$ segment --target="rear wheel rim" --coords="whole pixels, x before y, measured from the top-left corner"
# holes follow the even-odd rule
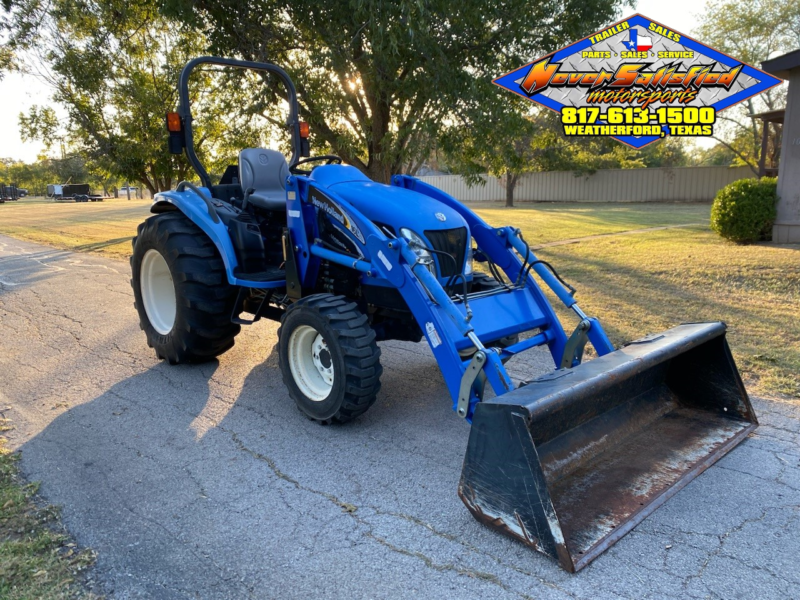
[[[315,402],[324,401],[330,395],[334,381],[334,373],[332,356],[324,338],[316,329],[307,325],[300,325],[291,332],[288,345],[289,366],[295,383],[303,395]]]
[[[172,276],[167,263],[161,253],[154,249],[150,249],[145,254],[142,260],[140,276],[140,284],[144,308],[151,326],[160,334],[165,335],[169,334],[174,325],[176,316],[176,296]]]

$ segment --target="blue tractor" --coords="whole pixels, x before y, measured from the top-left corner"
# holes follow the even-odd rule
[[[132,285],[141,326],[157,356],[172,364],[210,360],[231,348],[241,327],[264,318],[279,321],[279,364],[289,395],[309,418],[328,424],[350,421],[368,410],[378,396],[382,371],[378,341],[387,340],[426,341],[443,374],[455,413],[472,424],[458,495],[477,519],[558,560],[569,572],[579,570],[750,433],[758,424],[719,322],[685,324],[615,349],[597,319],[585,315],[575,302],[574,291],[548,263],[536,257],[516,227],[492,227],[456,199],[413,177],[396,174],[389,185],[375,182],[333,155],[309,157],[308,127],[299,121],[297,94],[288,73],[276,65],[203,56],[188,63],[179,80],[179,111],[167,115],[170,151],[185,152],[200,180],[156,195],[149,219],[142,223],[133,242]],[[244,149],[218,182],[213,182],[194,150],[188,86],[191,72],[201,64],[255,70],[277,78],[284,88],[289,107],[288,130],[293,151],[289,161],[278,151],[260,148]],[[554,370],[530,381],[514,381],[504,366],[509,358],[538,347],[549,350]],[[576,327],[566,332],[542,290],[546,286],[576,317]],[[586,343],[593,345],[598,358],[582,363]]]

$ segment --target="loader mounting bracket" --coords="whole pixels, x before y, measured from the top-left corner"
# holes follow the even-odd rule
[[[589,340],[588,336],[588,332],[591,327],[591,321],[588,319],[583,319],[577,326],[566,342],[564,351],[560,366],[561,369],[571,368],[576,362],[581,362],[586,344]]]
[[[483,351],[479,351],[474,354],[461,379],[457,409],[457,415],[465,419],[469,413],[469,406],[474,383],[478,378],[482,372],[483,366],[486,360],[486,356]]]
[[[295,250],[292,239],[290,230],[285,227],[282,237],[282,242],[286,276],[286,291],[288,296],[292,301],[296,301],[303,297],[303,292],[299,274],[295,257]]]

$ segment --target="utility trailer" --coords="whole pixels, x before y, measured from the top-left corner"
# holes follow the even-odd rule
[[[5,183],[0,183],[0,203],[4,203],[8,201],[17,201],[21,197],[25,194],[20,195],[20,190],[13,184],[9,185],[3,184]]]
[[[598,319],[585,314],[577,304],[574,291],[549,263],[536,257],[517,227],[492,227],[458,200],[407,174],[393,176],[389,185],[375,182],[334,155],[310,156],[307,124],[299,122],[296,89],[286,72],[277,65],[203,56],[188,62],[179,79],[179,111],[167,115],[170,151],[186,154],[199,179],[155,195],[151,217],[139,226],[133,245],[131,282],[141,327],[156,355],[172,364],[210,360],[231,348],[240,329],[265,317],[279,322],[278,362],[289,395],[306,416],[323,424],[348,422],[367,411],[380,393],[380,340],[426,341],[443,374],[455,414],[472,424],[458,494],[474,518],[553,558],[571,573],[584,567],[661,504],[742,441],[758,424],[726,340],[726,326],[720,322],[684,324],[615,349]],[[266,148],[245,148],[219,181],[213,181],[195,153],[188,86],[191,73],[200,64],[249,69],[274,77],[286,90],[292,158]],[[552,371],[524,382],[510,377],[504,362],[536,348],[544,348],[553,359]],[[542,289],[548,287],[575,317],[575,325],[565,330]],[[584,347],[590,342],[598,357],[584,362]]]
[[[53,199],[57,202],[100,202],[104,200],[104,196],[91,193],[91,188],[89,184],[49,184],[47,187],[47,197]]]

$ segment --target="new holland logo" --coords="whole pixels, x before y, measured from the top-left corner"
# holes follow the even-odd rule
[[[341,208],[337,203],[327,197],[317,190],[312,188],[310,195],[310,200],[313,205],[330,216],[332,218],[339,223],[351,233],[363,244],[365,244],[365,239],[359,228]]]
[[[439,212],[437,212],[436,214],[435,212],[435,216],[438,220],[443,222],[446,221],[446,217],[443,213]]]
[[[564,136],[608,136],[639,149],[666,136],[713,136],[717,120],[717,113],[780,84],[780,80],[648,18],[637,14],[515,70],[494,80],[494,84],[559,113]]]

